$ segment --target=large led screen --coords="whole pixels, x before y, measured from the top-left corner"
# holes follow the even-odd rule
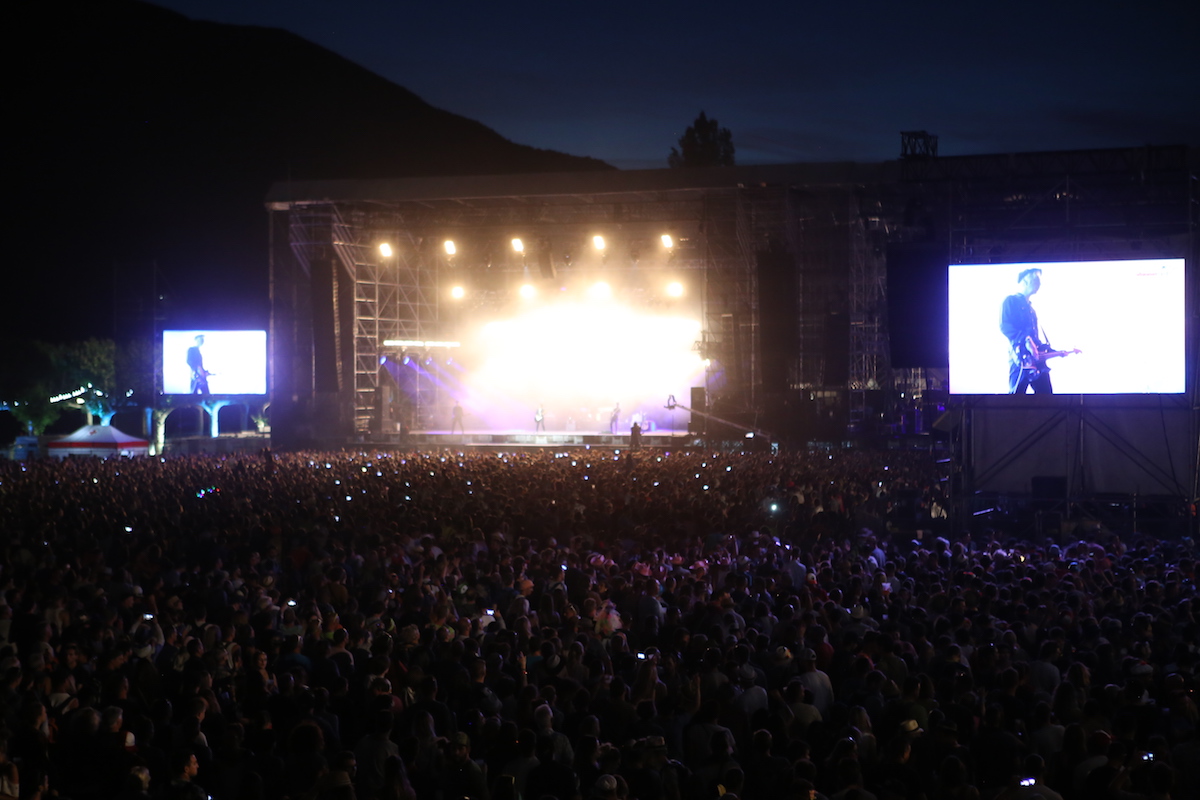
[[[1183,393],[1186,379],[1185,267],[1183,259],[1143,259],[1139,260],[950,265],[948,271],[949,391],[959,394],[1054,393],[1058,394]]]
[[[176,330],[163,332],[162,362],[163,392],[172,395],[233,395],[266,394],[266,332],[261,330],[240,331],[218,330]]]

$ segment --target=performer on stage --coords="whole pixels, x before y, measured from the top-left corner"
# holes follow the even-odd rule
[[[617,433],[618,429],[620,413],[619,400],[615,405],[611,413],[610,420],[610,433]]]
[[[463,420],[463,409],[459,401],[456,398],[451,416],[452,422],[450,432],[454,433],[456,429],[461,433],[465,434],[465,430]]]
[[[211,373],[205,369],[201,349],[205,342],[205,335],[197,335],[194,339],[195,344],[187,350],[187,363],[191,371],[190,394],[197,394],[206,396],[210,394],[208,382],[208,377]]]
[[[1009,394],[1026,394],[1030,387],[1035,394],[1054,394],[1046,361],[1050,358],[1081,352],[1077,349],[1057,351],[1042,339],[1036,312],[1029,298],[1040,289],[1042,269],[1030,268],[1018,274],[1019,290],[1003,300],[999,328],[1010,344],[1009,363]]]
[[[544,417],[545,418],[543,405],[539,403],[534,415],[535,427],[535,431],[545,431]]]

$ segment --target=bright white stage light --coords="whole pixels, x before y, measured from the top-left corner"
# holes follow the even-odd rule
[[[514,251],[518,253],[524,253],[524,246],[522,240],[519,238],[513,238],[511,243]]]
[[[580,431],[607,431],[614,402],[619,399],[623,415],[657,410],[667,394],[684,392],[704,379],[694,348],[700,321],[686,316],[663,316],[637,311],[616,302],[573,302],[555,297],[547,303],[530,304],[517,316],[484,324],[468,349],[477,360],[463,377],[473,408],[480,409],[490,426],[531,428],[534,410],[544,406],[551,429],[557,425]],[[669,424],[663,411],[657,424]],[[683,415],[675,422],[686,423]]]
[[[393,255],[393,251],[389,243],[385,242],[379,245],[379,251],[383,257],[390,257]]]
[[[534,286],[530,284],[525,284],[520,287],[519,293],[521,297],[525,299],[531,299],[536,296],[537,292]]]
[[[600,235],[595,235],[592,240],[594,246],[596,250],[602,251],[606,248],[606,243],[604,237]]]
[[[677,281],[671,281],[666,288],[666,293],[671,297],[676,297],[674,298],[682,297],[684,293],[684,288],[681,282]]]
[[[446,240],[444,243],[444,249],[447,255],[452,256],[456,254],[456,246],[453,240]]]
[[[599,281],[588,290],[588,295],[594,299],[609,299],[612,295],[612,290],[609,284],[603,281]]]
[[[674,247],[674,242],[672,236],[669,234],[662,234],[661,239],[662,244],[665,248],[670,249]]]
[[[451,290],[451,296],[455,299],[462,299],[465,295],[465,291],[464,287],[460,286],[454,286]]]

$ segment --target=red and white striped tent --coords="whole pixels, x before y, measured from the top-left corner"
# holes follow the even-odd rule
[[[101,425],[87,425],[64,437],[48,443],[47,450],[52,457],[61,458],[71,455],[80,456],[99,456],[103,458],[115,456],[144,456],[149,454],[149,442],[126,434],[111,426]]]

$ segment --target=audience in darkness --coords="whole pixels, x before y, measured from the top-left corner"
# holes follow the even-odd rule
[[[1196,555],[1194,543],[1090,526],[1034,538],[1019,530],[970,535],[949,529],[934,458],[927,453],[862,451],[759,454],[639,453],[309,453],[0,463],[0,798],[335,798],[736,800],[894,798],[1185,798],[1198,797]]]

